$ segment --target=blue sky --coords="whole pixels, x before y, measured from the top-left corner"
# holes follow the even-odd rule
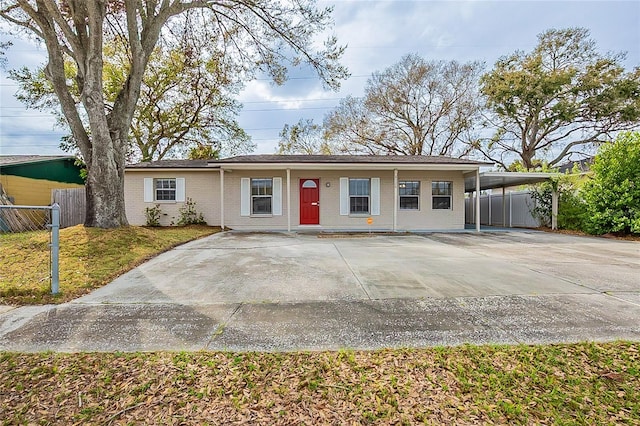
[[[518,50],[529,51],[536,45],[538,34],[549,28],[584,27],[590,30],[600,51],[627,51],[627,58],[624,64],[629,70],[640,65],[640,1],[358,1],[321,1],[319,5],[334,5],[335,26],[330,30],[337,35],[340,43],[348,46],[342,62],[348,67],[352,75],[339,92],[325,91],[312,73],[303,69],[291,70],[291,79],[283,86],[275,86],[266,80],[249,81],[238,99],[245,105],[239,121],[257,145],[256,153],[273,153],[278,141],[278,135],[284,124],[297,122],[301,118],[312,118],[317,122],[346,95],[361,96],[370,73],[391,66],[407,53],[417,53],[427,59],[467,61],[480,60],[490,69],[498,58]],[[63,154],[57,147],[62,132],[54,128],[54,120],[41,112],[24,109],[14,97],[16,86],[6,76],[6,71],[2,71],[0,82],[0,154]],[[25,41],[17,40],[7,54],[8,68],[33,67],[45,61],[45,50]]]

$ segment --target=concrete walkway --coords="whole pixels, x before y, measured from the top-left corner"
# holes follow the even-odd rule
[[[155,258],[91,294],[64,305],[0,309],[0,350],[25,351],[52,351],[267,350],[371,349],[385,347],[417,347],[471,343],[530,343],[625,339],[640,340],[640,243],[532,232],[430,234],[426,235],[332,236],[293,234],[258,234],[227,232],[190,243]]]

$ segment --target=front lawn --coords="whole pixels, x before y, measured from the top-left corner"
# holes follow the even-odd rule
[[[640,424],[640,342],[615,342],[530,346],[464,346],[449,348],[299,353],[132,353],[30,354],[0,353],[0,422],[6,424],[309,424]]]
[[[44,231],[9,234],[0,234],[0,304],[24,305],[29,304],[60,303],[76,298],[108,283],[118,276],[158,254],[185,242],[218,232],[219,228],[204,226],[170,227],[157,228],[129,227],[107,230],[96,228],[89,228],[79,225],[60,230],[60,295],[54,298],[50,293],[49,268],[50,261],[49,248],[49,233]]]

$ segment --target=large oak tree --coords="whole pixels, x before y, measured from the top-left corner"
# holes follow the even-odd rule
[[[331,8],[318,9],[312,0],[281,1],[223,0],[16,0],[2,2],[0,17],[42,41],[47,48],[48,60],[45,72],[53,86],[75,141],[87,165],[87,211],[85,225],[108,228],[126,225],[124,198],[124,167],[130,126],[149,59],[161,37],[171,37],[169,33],[162,31],[170,20],[183,19],[192,11],[190,19],[199,19],[194,24],[206,37],[209,31],[223,41],[227,54],[235,56],[249,70],[253,68],[266,70],[278,84],[286,80],[286,64],[306,62],[314,68],[328,87],[336,88],[348,72],[338,62],[343,51],[334,37],[329,38],[321,49],[314,48],[315,37],[331,24]],[[105,43],[114,32],[125,40],[129,59],[128,69],[112,105],[107,108],[103,91],[104,61],[102,55]],[[75,83],[79,89],[81,102],[76,103],[66,78],[64,62],[70,58],[78,68]],[[86,114],[90,129],[85,128],[82,117]]]
[[[428,61],[415,54],[408,54],[397,63],[381,72],[375,72],[368,81],[363,98],[349,97],[343,99],[338,107],[324,119],[325,137],[341,151],[352,153],[410,155],[431,155],[464,156],[469,152],[475,139],[474,127],[480,118],[482,104],[478,89],[478,81],[484,65],[480,62],[460,63],[453,61]]]
[[[481,82],[483,94],[487,96],[487,104],[493,115],[490,121],[493,128],[497,129],[494,136],[477,145],[487,158],[507,168],[512,161],[517,160],[524,169],[533,169],[543,160],[553,167],[575,153],[581,154],[587,147],[613,139],[613,133],[638,127],[640,116],[640,67],[628,73],[621,64],[623,54],[600,54],[587,29],[579,28],[552,29],[538,35],[538,44],[530,54],[519,51],[498,60],[492,70],[483,76]]]

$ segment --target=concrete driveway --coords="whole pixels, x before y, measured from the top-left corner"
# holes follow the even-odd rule
[[[0,315],[0,349],[73,351],[84,350],[278,350],[399,347],[470,343],[530,343],[587,340],[640,339],[640,243],[535,232],[463,233],[417,235],[330,235],[226,232],[181,246],[148,262],[89,295],[64,305],[13,309]]]

